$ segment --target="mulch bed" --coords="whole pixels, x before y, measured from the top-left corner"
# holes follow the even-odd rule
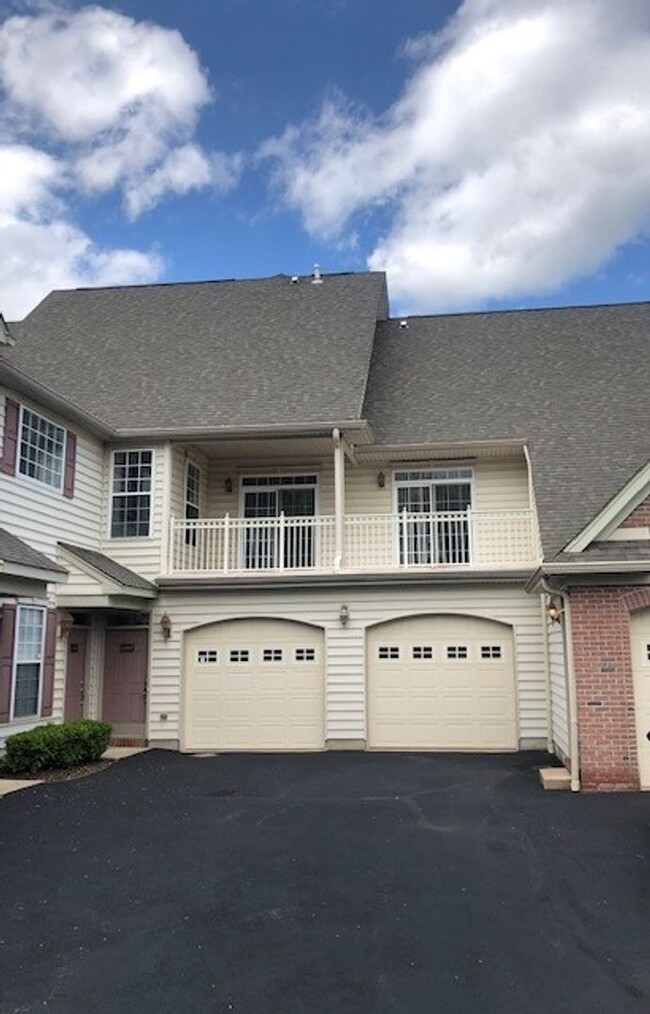
[[[41,771],[31,774],[24,773],[20,774],[15,774],[5,771],[0,766],[0,778],[6,778],[19,781],[24,780],[28,781],[37,780],[45,782],[57,782],[73,780],[95,774],[109,766],[114,762],[110,760],[100,760],[70,768]]]

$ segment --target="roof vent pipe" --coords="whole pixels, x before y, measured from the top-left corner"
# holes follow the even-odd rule
[[[402,330],[408,329],[409,325],[409,324],[407,319],[401,319],[399,322],[399,328]]]
[[[290,280],[291,284],[298,284],[299,280],[299,276],[295,275],[292,275]]]
[[[321,271],[319,264],[315,263],[313,267],[312,284],[322,284],[323,281]]]

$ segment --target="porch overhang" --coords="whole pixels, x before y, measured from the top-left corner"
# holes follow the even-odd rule
[[[372,572],[329,574],[299,573],[269,575],[265,574],[237,575],[226,576],[214,575],[180,577],[160,576],[155,582],[160,591],[265,590],[298,588],[357,587],[391,587],[416,584],[435,585],[515,584],[524,587],[531,577],[530,569],[509,569],[459,570],[444,572],[399,571],[382,573]]]

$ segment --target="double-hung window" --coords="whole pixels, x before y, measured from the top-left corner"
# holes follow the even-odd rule
[[[20,419],[18,466],[19,474],[35,480],[60,491],[62,489],[65,454],[66,431],[39,414],[23,406]]]
[[[456,467],[401,471],[395,473],[397,508],[400,516],[399,529],[399,563],[413,565],[450,564],[465,564],[470,562],[471,551],[468,512],[471,506],[473,473],[471,467]]]
[[[44,653],[45,619],[45,609],[38,607],[19,606],[18,610],[14,656],[14,671],[12,713],[14,718],[22,718],[33,717],[39,715]]]
[[[194,520],[198,519],[200,515],[201,471],[196,465],[188,461],[186,465],[185,482],[185,505],[184,512],[186,520]],[[186,544],[195,546],[197,541],[197,533],[195,528],[186,528],[185,535]]]
[[[113,452],[113,466],[111,508],[111,538],[147,537],[151,534],[153,450],[125,450]]]

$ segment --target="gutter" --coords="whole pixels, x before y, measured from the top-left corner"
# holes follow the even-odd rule
[[[191,439],[196,442],[219,439],[246,440],[253,438],[278,437],[284,436],[321,437],[331,437],[334,429],[357,431],[365,443],[370,443],[373,438],[371,427],[366,419],[338,421],[290,424],[277,424],[242,426],[200,427],[189,427],[181,429],[157,428],[124,428],[114,431],[115,437],[124,439],[149,437],[160,440]]]
[[[571,605],[569,595],[559,591],[542,576],[541,581],[544,592],[549,596],[561,598],[564,621],[562,628],[567,687],[569,704],[569,739],[571,791],[576,792],[580,791],[580,762],[577,705],[577,690],[573,646],[573,635]]]
[[[650,559],[646,560],[618,561],[586,561],[578,563],[552,563],[544,564],[542,570],[544,574],[554,575],[575,574],[585,574],[650,573]]]

